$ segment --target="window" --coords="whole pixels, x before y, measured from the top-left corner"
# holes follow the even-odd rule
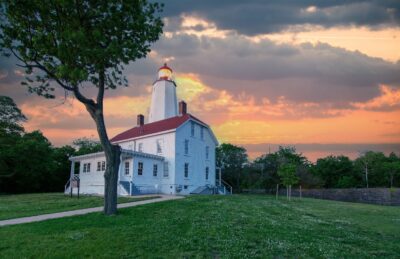
[[[129,162],[125,162],[125,175],[129,175],[130,173],[129,165],[130,163]]]
[[[157,164],[153,164],[153,176],[156,177],[157,177],[158,173],[158,165]]]
[[[184,189],[187,189],[189,187],[186,185],[184,185]]]
[[[168,162],[166,162],[168,161],[164,162],[164,170],[163,175],[164,177],[168,177],[169,175],[169,171]]]
[[[195,126],[194,122],[191,122],[191,136],[194,137],[195,133]]]
[[[201,125],[200,133],[201,137],[201,140],[204,140],[204,129]]]
[[[84,163],[83,166],[83,173],[89,173],[90,171],[90,163]]]
[[[187,155],[188,155],[189,151],[189,140],[185,140],[184,143],[184,154]]]
[[[189,165],[190,164],[186,163],[184,165],[184,177],[187,178],[188,178],[189,169]]]
[[[138,175],[142,175],[143,173],[143,162],[138,162]]]
[[[101,168],[102,171],[105,171],[106,165],[105,161],[102,161]]]
[[[209,146],[206,146],[205,151],[205,155],[206,159],[209,159]]]
[[[160,154],[162,153],[162,139],[158,139],[156,142],[157,148],[157,153]]]
[[[139,143],[138,146],[138,152],[143,152],[143,143]]]
[[[101,163],[99,160],[97,163],[97,171],[101,171]]]
[[[209,176],[209,167],[206,167],[205,172],[205,179],[208,180]]]

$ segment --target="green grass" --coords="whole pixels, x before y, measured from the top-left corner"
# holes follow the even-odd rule
[[[365,258],[369,257],[398,258],[400,254],[400,208],[310,199],[288,202],[281,200],[277,201],[271,196],[235,195],[231,196],[192,196],[185,199],[144,205],[120,210],[117,216],[108,217],[98,213],[34,223],[4,227],[0,228],[0,258],[71,258],[75,257],[114,258],[254,258],[288,257],[293,258]]]
[[[102,206],[104,200],[102,197],[94,196],[85,196],[81,195],[79,199],[75,196],[72,198],[61,193],[41,193],[37,194],[29,194],[7,195],[0,195],[0,220],[45,214],[64,211],[95,207]],[[150,198],[144,198],[118,197],[118,203],[132,202],[140,200],[148,199]]]

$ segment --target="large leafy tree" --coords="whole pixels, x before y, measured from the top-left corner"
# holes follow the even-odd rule
[[[216,152],[216,161],[217,167],[222,168],[223,176],[224,180],[231,184],[237,191],[240,191],[240,175],[244,166],[248,161],[247,153],[245,148],[237,146],[228,143],[224,143],[217,147]]]
[[[26,117],[25,116],[17,106],[12,98],[11,98],[7,96],[0,96],[0,131],[7,134],[11,134],[15,133],[19,134],[23,132],[24,130],[22,123],[26,121]]]
[[[323,182],[323,186],[326,188],[341,188],[360,187],[362,184],[362,178],[361,174],[356,172],[354,168],[353,163],[348,157],[340,155],[341,156],[326,156],[328,157],[318,159],[316,163],[312,169],[313,173],[321,178]]]
[[[145,57],[150,50],[150,45],[158,39],[162,32],[162,22],[158,15],[162,7],[157,3],[150,3],[145,0],[115,1],[103,0],[83,0],[75,1],[55,0],[51,1],[39,0],[25,0],[13,1],[1,0],[1,7],[0,48],[8,55],[14,55],[19,61],[28,76],[24,82],[30,91],[46,98],[55,98],[55,86],[72,95],[83,104],[96,124],[97,131],[107,160],[107,167],[104,175],[105,181],[105,199],[104,210],[105,214],[116,214],[118,172],[120,156],[120,148],[109,141],[103,114],[103,102],[105,90],[127,85],[127,80],[122,74],[124,66],[130,62]],[[85,87],[93,89],[94,97],[89,96],[81,90]]]
[[[73,145],[77,148],[77,152],[76,150],[75,155],[83,155],[91,153],[100,152],[103,150],[100,142],[99,141],[90,139],[86,137],[82,137],[84,138],[79,138],[73,141]]]

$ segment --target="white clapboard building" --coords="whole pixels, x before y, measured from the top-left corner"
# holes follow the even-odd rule
[[[166,64],[159,69],[157,80],[153,83],[151,104],[148,123],[144,124],[144,115],[138,115],[136,126],[121,133],[112,138],[111,142],[120,146],[122,150],[120,163],[118,187],[119,195],[128,195],[158,193],[174,195],[196,193],[223,193],[224,187],[219,185],[220,181],[216,181],[215,149],[218,142],[211,129],[206,123],[188,113],[186,103],[182,101],[178,105],[176,93],[177,86],[172,77],[172,70]],[[70,158],[72,163],[70,181],[66,184],[65,192],[69,193],[71,188],[76,186],[74,179],[79,179],[80,185],[80,193],[87,194],[104,194],[104,173],[106,165],[104,153],[100,152]],[[75,172],[76,168],[79,163],[79,172]],[[77,188],[71,189],[75,193]]]

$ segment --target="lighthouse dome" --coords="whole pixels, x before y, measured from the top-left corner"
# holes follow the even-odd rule
[[[172,80],[172,69],[169,67],[168,67],[166,63],[158,70],[158,80]]]

